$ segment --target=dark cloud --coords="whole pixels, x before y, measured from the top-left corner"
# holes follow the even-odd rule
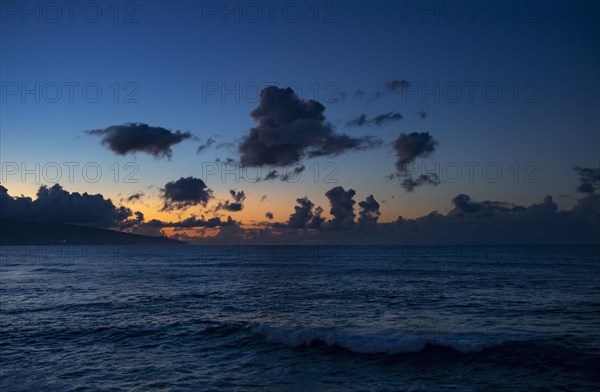
[[[394,92],[398,93],[407,89],[412,85],[408,81],[404,80],[392,80],[385,83],[382,90],[378,90],[373,92],[370,96],[368,101],[371,102],[375,101],[391,92],[394,93]]]
[[[391,122],[400,120],[403,118],[401,114],[396,112],[387,112],[389,113],[382,114],[377,116],[372,119],[372,121],[376,126],[380,126]]]
[[[600,190],[600,167],[596,168],[589,168],[575,167],[574,169],[577,173],[579,177],[579,184],[577,188],[577,192],[585,194],[583,198],[578,199],[577,203],[573,209],[573,213],[577,216],[588,221],[596,223],[600,222],[600,193],[596,193]]]
[[[313,228],[317,229],[321,228],[325,220],[326,219],[321,216],[324,211],[322,207],[318,206],[319,207],[316,207],[314,211],[313,216],[309,225],[308,228]]]
[[[104,129],[90,130],[85,132],[91,135],[102,136],[102,144],[118,155],[125,155],[130,153],[141,152],[147,153],[152,155],[156,158],[166,157],[170,159],[172,155],[172,146],[192,137],[192,133],[177,131],[173,132],[165,128],[150,125],[142,123],[130,123],[122,125],[114,125]]]
[[[200,145],[197,149],[197,154],[199,154],[201,153],[212,146],[216,141],[213,137],[209,137],[206,142]]]
[[[344,134],[338,134],[334,132],[330,124],[326,122],[324,114],[325,108],[321,103],[311,100],[306,101],[299,98],[291,88],[282,89],[274,86],[269,86],[261,92],[259,106],[250,114],[258,123],[240,143],[239,148],[241,165],[245,167],[254,166],[274,165],[283,166],[299,162],[303,157],[334,156],[352,150],[362,150],[374,147],[381,144],[380,140],[368,136],[354,137]]]
[[[127,197],[126,200],[128,202],[133,203],[140,200],[141,198],[145,196],[146,195],[142,192],[137,192]]]
[[[287,227],[297,229],[313,228],[315,229],[320,228],[324,220],[321,216],[323,211],[321,207],[318,207],[313,211],[314,204],[306,197],[295,199],[298,205],[294,207],[295,211],[290,216],[287,223]]]
[[[445,215],[433,211],[419,218],[407,219],[400,216],[393,222],[379,223],[379,204],[373,195],[358,203],[359,209],[357,224],[354,224],[354,190],[336,187],[325,193],[331,203],[333,219],[324,225],[321,207],[314,208],[314,204],[306,197],[297,199],[297,205],[286,224],[265,222],[259,229],[247,229],[237,226],[232,235],[219,233],[219,241],[255,241],[262,244],[266,241],[303,243],[392,244],[600,244],[600,193],[586,193],[571,210],[560,210],[550,195],[545,196],[541,202],[525,206],[507,202],[486,200],[478,201],[465,194],[460,194],[453,198],[454,208]],[[584,174],[584,183],[593,171],[577,171]],[[298,229],[314,228],[320,230],[298,230]]]
[[[417,187],[426,184],[430,184],[435,185],[439,184],[439,177],[435,174],[423,174],[413,179],[408,170],[408,166],[413,163],[418,158],[426,157],[435,151],[438,142],[427,132],[413,132],[408,134],[402,132],[394,143],[393,148],[397,156],[396,166],[397,170],[396,176],[401,179],[401,184],[407,191],[412,192]]]
[[[360,89],[358,90],[356,90],[354,94],[355,97],[360,99],[364,97],[366,94],[366,92],[364,90]]]
[[[220,166],[225,170],[230,170],[228,169],[234,170],[238,170],[239,168],[239,162],[238,162],[234,159],[229,157],[224,159],[218,158],[218,156],[215,160],[215,163],[220,163],[225,166]]]
[[[301,165],[294,168],[291,173],[287,171],[286,171],[284,175],[281,176],[281,181],[287,182],[292,181],[296,181],[299,179],[299,175],[304,171],[305,171],[305,166]]]
[[[393,147],[398,158],[396,165],[399,172],[405,171],[407,165],[414,162],[419,157],[426,157],[434,151],[438,143],[428,132],[414,132],[407,134],[402,132],[394,142]]]
[[[182,209],[197,205],[199,204],[205,207],[209,201],[212,197],[213,199],[212,190],[207,187],[203,180],[191,176],[186,178],[182,177],[176,181],[168,182],[161,191],[164,202],[163,210]]]
[[[399,177],[401,186],[409,192],[413,192],[415,188],[423,185],[428,184],[435,186],[439,185],[440,180],[437,174],[433,173],[428,173],[426,174],[422,174],[416,177],[408,176],[403,176]]]
[[[358,222],[359,226],[364,227],[371,227],[376,225],[380,215],[380,210],[379,212],[380,205],[375,199],[373,195],[369,195],[365,200],[358,203],[360,208]]]
[[[451,215],[457,215],[461,216],[468,215],[475,215],[483,217],[490,217],[502,213],[508,213],[522,210],[524,208],[509,203],[494,201],[489,201],[475,202],[467,194],[458,194],[452,201],[454,208],[448,213]]]
[[[305,197],[297,199],[297,204],[287,223],[265,223],[258,229],[247,229],[237,226],[233,232],[219,232],[218,236],[209,239],[226,242],[245,241],[260,243],[270,242],[279,243],[293,243],[400,244],[581,244],[599,243],[600,233],[600,194],[586,194],[573,209],[568,211],[559,211],[551,196],[547,196],[540,202],[527,207],[506,202],[485,200],[477,201],[464,193],[453,198],[454,208],[445,215],[433,211],[419,218],[407,219],[399,216],[395,222],[379,223],[379,205],[372,194],[359,204],[359,220],[354,225],[354,191],[337,187],[330,190],[327,195],[332,202],[333,220],[323,225],[322,210]],[[320,230],[301,230],[310,228]]]
[[[390,91],[400,91],[406,89],[410,87],[410,83],[408,81],[404,80],[393,80],[385,83],[385,88]]]
[[[86,193],[81,194],[76,192],[71,193],[63,189],[58,183],[51,187],[41,186],[37,193],[37,198],[33,200],[27,196],[13,197],[8,194],[8,189],[0,185],[0,219],[6,219],[41,222],[66,223],[103,228],[113,228],[126,227],[132,224],[139,223],[139,219],[143,219],[143,214],[139,213],[134,214],[129,208],[115,206],[110,199],[106,199],[100,194],[93,195]]]
[[[595,193],[596,190],[600,189],[600,168],[589,168],[575,167],[574,169],[577,173],[579,177],[579,185],[577,188],[577,192],[590,194]]]
[[[217,211],[221,209],[233,212],[241,211],[243,208],[243,203],[247,197],[243,191],[236,192],[234,189],[230,190],[230,194],[233,199],[233,201],[228,200],[223,203],[219,203],[216,208]]]
[[[346,127],[360,127],[368,124],[370,122],[369,121],[366,114],[364,113],[363,113],[351,120],[346,123]]]
[[[328,222],[335,229],[344,229],[353,226],[355,217],[354,208],[355,201],[353,199],[356,192],[352,189],[346,191],[341,185],[328,190],[325,194],[329,201],[331,206],[330,213],[334,218]]]
[[[266,218],[270,220],[274,219],[274,214],[271,212],[266,212],[265,215]]]
[[[263,181],[270,181],[274,180],[279,177],[279,174],[277,170],[272,170],[268,172],[262,180]]]
[[[392,112],[382,114],[378,115],[371,119],[368,119],[366,114],[362,114],[358,116],[350,121],[346,123],[346,127],[358,127],[374,125],[377,126],[381,126],[391,122],[397,121],[403,118],[400,113]]]
[[[160,228],[193,228],[202,227],[211,228],[225,226],[230,226],[235,225],[238,223],[229,216],[227,220],[223,220],[219,217],[214,217],[207,219],[203,216],[201,218],[197,218],[193,214],[192,216],[183,220],[179,221],[172,222],[162,221],[154,219],[149,221],[144,224],[149,227]]]
[[[139,211],[137,211],[133,213],[133,217],[132,219],[128,219],[120,222],[117,227],[121,230],[127,231],[129,228],[137,226],[143,223],[145,219],[143,213]]]
[[[424,111],[419,111],[416,113],[419,118],[422,119],[426,119],[428,115],[428,113]]]

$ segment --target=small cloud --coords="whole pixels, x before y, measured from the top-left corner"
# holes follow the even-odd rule
[[[200,204],[205,207],[209,201],[209,200],[213,198],[212,191],[207,186],[202,179],[191,177],[182,177],[176,181],[168,182],[162,190],[161,190],[164,203],[162,210],[183,209]]]
[[[399,91],[404,90],[410,87],[410,83],[408,81],[404,80],[393,80],[385,83],[385,88],[390,91]]]
[[[230,190],[230,194],[233,200],[232,202],[228,200],[223,203],[219,203],[216,208],[217,211],[221,209],[226,210],[232,212],[237,212],[243,210],[243,203],[247,197],[243,191],[236,192],[234,189]]]
[[[394,143],[393,146],[397,156],[396,166],[397,170],[395,176],[402,179],[401,185],[408,191],[411,192],[417,187],[426,184],[439,185],[439,179],[436,174],[423,174],[416,178],[409,175],[408,170],[408,166],[414,162],[418,158],[426,157],[435,151],[438,142],[427,132],[413,132],[408,134],[401,133]]]
[[[114,125],[104,129],[90,130],[84,132],[90,135],[102,136],[102,144],[118,155],[126,155],[131,153],[140,152],[147,153],[157,158],[167,157],[169,160],[172,156],[172,146],[193,137],[192,133],[177,131],[173,132],[165,128],[150,125],[142,123],[129,123],[122,125]]]
[[[394,112],[390,112],[378,115],[371,119],[368,119],[367,115],[363,113],[351,120],[346,123],[345,127],[356,127],[369,126],[374,125],[378,127],[389,123],[401,120],[403,117],[400,113]]]
[[[287,182],[290,181],[297,180],[299,175],[305,170],[305,165],[301,165],[294,168],[291,174],[287,172],[281,177],[281,181]]]
[[[146,195],[142,192],[137,192],[127,197],[126,200],[128,202],[132,203],[142,200],[140,199]]]
[[[216,141],[215,140],[213,137],[209,137],[206,142],[198,147],[196,152],[199,154],[201,153],[212,146]]]

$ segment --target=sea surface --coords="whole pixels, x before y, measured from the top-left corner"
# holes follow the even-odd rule
[[[552,246],[216,246],[165,247],[109,246],[0,247],[0,391],[205,391],[336,391],[340,390],[381,391],[600,391],[600,247]]]

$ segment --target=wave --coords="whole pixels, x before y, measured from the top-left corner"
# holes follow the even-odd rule
[[[307,346],[322,343],[332,346],[341,347],[356,353],[367,354],[397,354],[421,352],[429,346],[436,346],[448,348],[462,353],[477,352],[482,350],[499,346],[511,342],[528,340],[525,336],[509,332],[489,333],[485,332],[427,333],[418,333],[414,334],[394,332],[387,334],[356,333],[314,328],[293,328],[279,327],[263,324],[255,324],[250,326],[250,332],[263,336],[270,343],[281,343],[292,347]]]

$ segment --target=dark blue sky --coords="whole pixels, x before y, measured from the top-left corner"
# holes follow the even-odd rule
[[[481,3],[471,10],[468,2],[436,3],[402,2],[278,2],[270,17],[268,3],[169,1],[121,2],[115,10],[108,3],[78,2],[71,19],[64,3],[54,24],[56,9],[44,8],[44,2],[32,2],[29,13],[22,14],[22,3],[3,1],[1,35],[2,108],[0,121],[2,162],[99,162],[102,167],[134,161],[139,165],[139,184],[116,183],[106,176],[96,183],[62,184],[71,190],[100,192],[111,197],[190,175],[201,177],[201,163],[234,156],[237,151],[211,148],[197,156],[198,141],[189,140],[174,147],[170,162],[143,155],[118,157],[82,131],[131,122],[142,122],[175,130],[189,131],[203,140],[218,134],[217,142],[239,142],[256,123],[249,114],[258,104],[258,90],[268,85],[291,86],[301,98],[318,100],[326,107],[325,116],[337,130],[355,136],[374,135],[385,141],[381,148],[304,161],[307,167],[335,162],[338,184],[356,189],[360,200],[370,193],[387,202],[382,208],[383,219],[393,220],[399,214],[415,217],[434,209],[446,211],[454,194],[467,193],[473,197],[530,204],[551,193],[562,208],[574,204],[577,179],[571,168],[598,166],[600,87],[599,7],[595,2]],[[440,142],[436,152],[422,162],[432,167],[458,163],[464,170],[459,182],[421,187],[411,194],[383,177],[394,172],[394,155],[390,145],[401,132],[428,131]],[[299,183],[254,184],[204,179],[223,198],[230,187],[247,189],[250,207],[266,192],[275,200],[273,208],[280,216],[291,211],[295,197],[305,195],[324,205],[324,193],[332,184],[313,180],[309,170]],[[346,128],[345,123],[364,112],[370,117],[389,112],[401,112],[403,120],[380,127]],[[492,161],[504,170],[499,182],[489,183],[477,168],[474,180],[469,182],[464,162],[477,162],[481,167]],[[6,180],[10,193],[34,195],[39,183]],[[386,81],[407,80],[412,87],[402,92],[384,92]],[[265,213],[248,207],[241,215],[256,220]],[[24,87],[35,90],[39,82],[38,94],[22,95]],[[520,175],[516,182],[512,169],[518,162]],[[72,101],[66,83],[74,83]],[[367,93],[363,98],[354,97],[357,89]],[[418,110],[427,112],[427,119],[417,117]],[[528,173],[538,182],[522,181]],[[56,98],[56,85],[60,86],[60,98]],[[155,207],[150,201],[145,214]],[[95,22],[96,10],[103,12]],[[103,95],[95,99],[98,87]]]

